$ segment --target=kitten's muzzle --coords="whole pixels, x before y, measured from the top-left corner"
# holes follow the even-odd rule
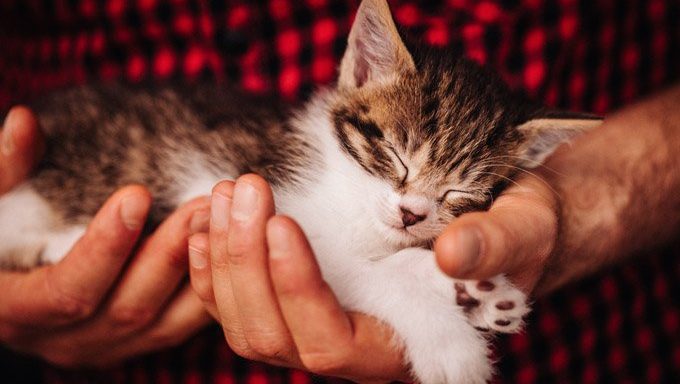
[[[414,225],[425,220],[427,216],[425,215],[419,215],[414,213],[408,209],[403,207],[399,207],[402,213],[402,223],[403,223],[405,227],[413,226]]]

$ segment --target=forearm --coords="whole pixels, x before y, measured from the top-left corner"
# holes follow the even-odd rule
[[[557,191],[561,202],[560,233],[555,251],[538,288],[538,293],[549,291],[573,280],[625,259],[641,251],[656,248],[668,243],[680,233],[680,137],[680,85],[667,91],[624,109],[608,117],[600,128],[582,137],[570,147],[564,148],[553,157],[541,173]]]

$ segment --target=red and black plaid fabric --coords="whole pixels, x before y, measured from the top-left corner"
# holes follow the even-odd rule
[[[0,1],[0,109],[58,87],[94,81],[123,80],[131,82],[210,78],[254,92],[273,92],[292,100],[305,98],[316,85],[332,81],[358,1],[335,0],[204,1],[111,0]],[[511,85],[552,106],[605,113],[649,93],[669,85],[680,78],[680,4],[672,0],[453,0],[445,1],[391,1],[396,21],[409,33],[429,44],[452,46],[456,52],[496,68]],[[652,255],[642,255],[633,262],[599,274],[536,303],[525,334],[501,337],[495,342],[499,383],[679,383],[680,375],[680,251],[676,248]],[[65,372],[0,350],[0,382],[129,382],[307,383],[339,382],[284,369],[248,362],[230,353],[218,328],[209,328],[180,347],[134,360],[106,372]]]

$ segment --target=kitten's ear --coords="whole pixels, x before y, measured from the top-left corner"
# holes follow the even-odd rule
[[[384,81],[397,74],[415,70],[414,61],[403,42],[393,21],[387,2],[383,0],[363,0],[359,7],[348,40],[348,45],[341,63],[338,87],[349,89],[358,88],[369,82]]]
[[[522,165],[527,168],[533,168],[543,163],[557,148],[561,144],[568,141],[585,132],[602,124],[602,118],[594,115],[565,112],[551,112],[541,117],[537,117],[522,124],[517,127],[520,132],[524,135],[525,139],[524,143],[520,147],[519,156],[523,158]]]

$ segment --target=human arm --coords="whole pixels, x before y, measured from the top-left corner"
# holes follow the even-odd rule
[[[183,280],[186,273],[186,241],[196,223],[191,221],[195,214],[208,209],[207,199],[197,199],[178,209],[149,237],[139,243],[139,237],[152,200],[145,188],[132,186],[120,190],[110,197],[90,224],[85,234],[60,263],[21,272],[0,271],[0,343],[14,350],[39,357],[62,367],[111,365],[133,356],[179,343],[210,321],[200,302]],[[5,192],[18,183],[29,173],[40,152],[40,135],[34,116],[26,108],[13,108],[0,134],[0,143],[12,134],[12,145],[4,146],[0,160],[0,192]]]
[[[680,145],[680,86],[675,87],[620,110],[607,117],[602,125],[559,150],[550,158],[545,167],[535,170],[536,176],[526,175],[499,197],[489,211],[468,214],[453,222],[438,239],[435,249],[440,266],[449,275],[459,278],[483,279],[504,272],[527,292],[534,290],[537,295],[544,294],[615,263],[621,262],[642,251],[660,247],[676,238],[680,230],[680,159],[676,153]]]

